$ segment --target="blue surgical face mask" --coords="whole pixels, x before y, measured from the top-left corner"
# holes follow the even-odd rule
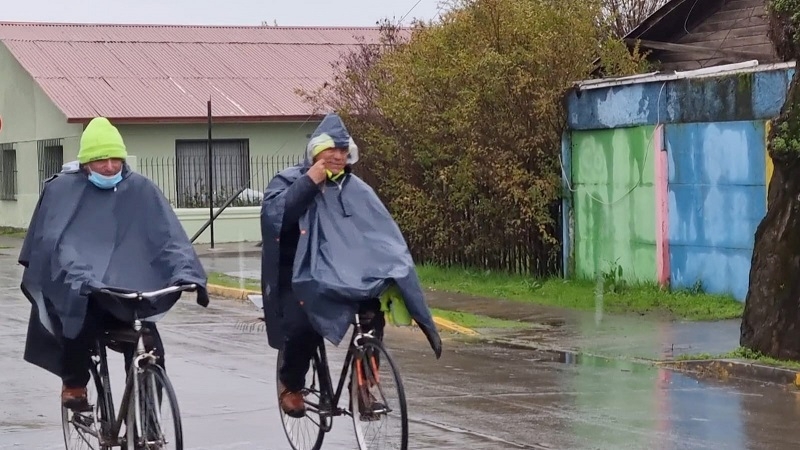
[[[95,172],[91,171],[88,178],[90,182],[100,189],[110,189],[115,188],[118,183],[122,180],[122,175],[121,171],[116,174],[112,176],[105,176]]]

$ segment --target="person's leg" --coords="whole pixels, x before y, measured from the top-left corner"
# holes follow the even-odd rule
[[[294,296],[290,294],[283,297],[283,327],[284,333],[283,360],[279,370],[279,379],[281,386],[280,404],[285,413],[293,417],[302,417],[305,412],[305,403],[301,392],[305,385],[306,377],[315,351],[322,338],[313,328],[306,312]]]
[[[62,385],[62,391],[61,395],[62,403],[65,407],[76,410],[83,410],[89,407],[87,399],[87,385],[90,379],[91,350],[96,340],[101,319],[90,301],[82,329],[75,339],[63,338]]]
[[[89,371],[91,362],[90,357],[91,334],[83,331],[74,339],[64,339],[63,343],[62,386],[61,398],[63,406],[75,410],[83,410],[88,407],[87,394],[87,385],[90,379]]]

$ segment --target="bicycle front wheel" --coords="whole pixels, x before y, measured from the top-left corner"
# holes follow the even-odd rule
[[[282,348],[278,353],[276,374],[278,401],[278,408],[282,424],[287,438],[293,450],[321,450],[326,431],[330,430],[332,422],[330,401],[320,377],[320,370],[327,370],[322,366],[318,350],[310,362],[310,369],[307,377],[306,386],[302,391],[306,407],[306,411],[303,417],[295,418],[288,415],[283,411],[280,405],[280,395],[281,391],[280,378],[280,370],[284,356]]]
[[[367,338],[360,349],[353,349],[354,359],[352,365],[350,396],[350,406],[356,437],[360,450],[397,449],[408,450],[408,420],[406,400],[403,384],[399,371],[394,361],[381,342],[376,339]]]
[[[110,447],[101,446],[102,420],[108,420],[107,409],[104,403],[104,396],[97,394],[102,391],[102,387],[94,371],[91,371],[91,376],[87,386],[87,398],[89,407],[82,411],[74,411],[61,405],[62,426],[66,448],[68,450],[110,450]]]
[[[128,410],[126,443],[128,450],[183,450],[182,424],[176,395],[170,381],[161,367],[156,365],[148,365],[142,373],[136,375],[138,379],[138,395],[134,395],[131,399]]]

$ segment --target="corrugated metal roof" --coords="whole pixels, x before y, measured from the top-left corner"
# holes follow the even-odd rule
[[[375,42],[379,34],[378,28],[258,27],[57,24],[14,23],[0,22],[0,39],[69,120],[78,121],[97,116],[134,120],[161,119],[200,119],[206,116],[206,101],[211,98],[214,118],[263,119],[307,116],[313,112],[294,91],[298,88],[311,89],[319,87],[333,76],[332,64],[347,50],[363,42]]]

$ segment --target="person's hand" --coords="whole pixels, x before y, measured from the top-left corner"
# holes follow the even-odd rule
[[[323,182],[326,178],[325,165],[326,164],[325,160],[321,158],[307,171],[308,175],[315,184],[319,184]]]

